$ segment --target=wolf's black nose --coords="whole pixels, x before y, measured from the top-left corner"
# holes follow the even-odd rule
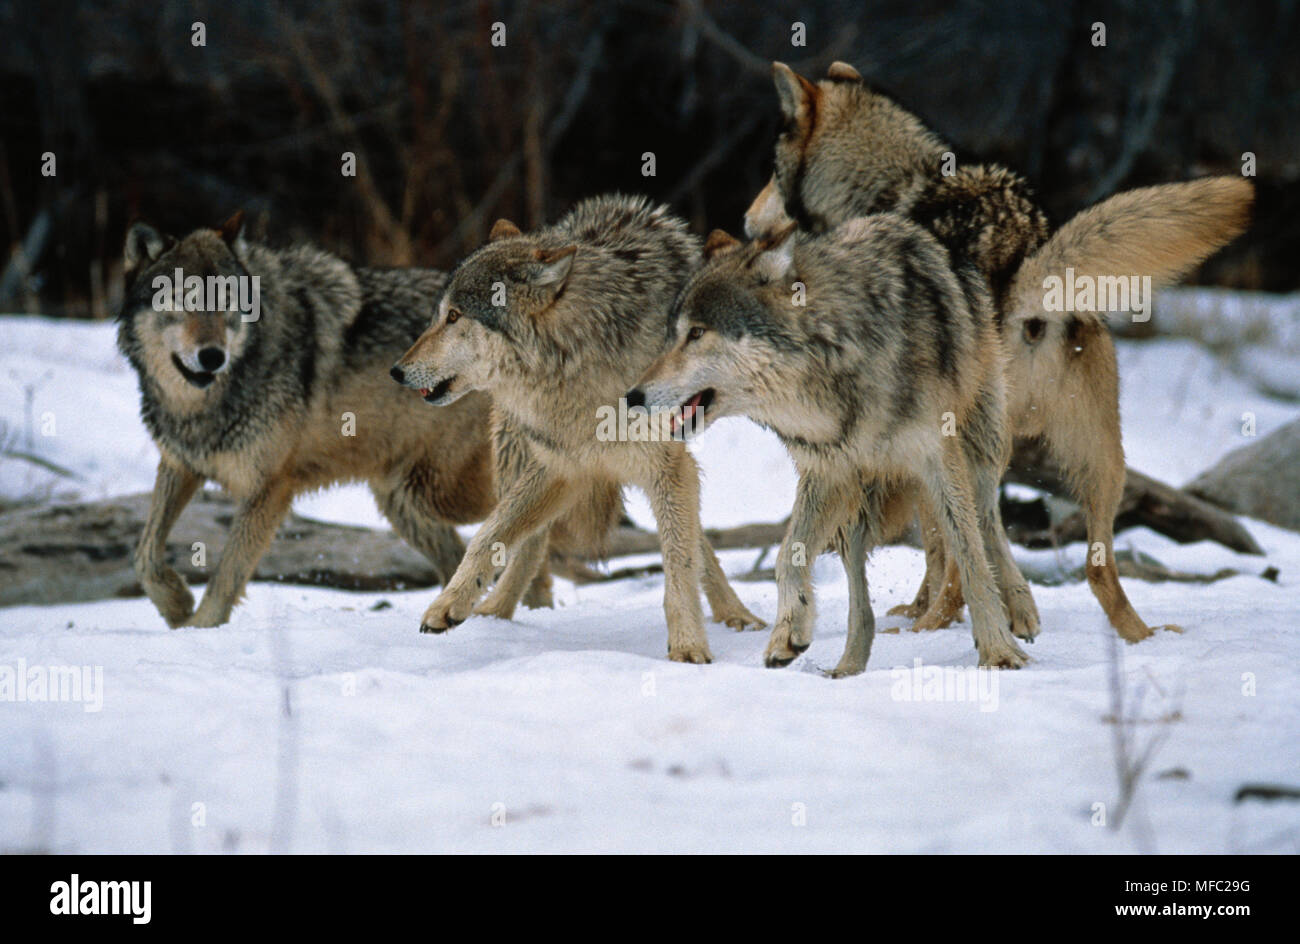
[[[212,372],[218,370],[225,362],[226,357],[225,353],[222,349],[215,347],[205,347],[199,351],[197,357],[201,366],[205,371]]]
[[[395,365],[390,369],[390,374],[395,381],[399,383],[404,383],[404,369],[399,365]]]
[[[636,388],[626,393],[625,398],[629,408],[640,407],[644,407],[646,402],[646,397],[644,392],[640,388]]]

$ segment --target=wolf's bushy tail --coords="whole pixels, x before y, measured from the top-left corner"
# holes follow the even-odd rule
[[[1075,277],[1151,276],[1153,288],[1173,282],[1248,228],[1255,194],[1253,184],[1241,177],[1225,176],[1140,188],[1119,193],[1077,214],[1056,231],[1039,249],[1023,261],[1012,282],[1006,310],[1010,317],[1043,317],[1044,281],[1051,276],[1065,277],[1067,267],[1073,269]]]

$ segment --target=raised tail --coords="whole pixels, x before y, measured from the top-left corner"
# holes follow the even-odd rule
[[[1066,281],[1069,268],[1076,283],[1086,275],[1094,280],[1127,276],[1150,276],[1152,289],[1174,281],[1248,228],[1254,197],[1254,186],[1243,177],[1223,176],[1136,189],[1119,193],[1077,214],[1061,227],[1038,250],[1024,260],[1014,277],[1004,310],[1011,321],[1044,317],[1046,280],[1054,276]]]

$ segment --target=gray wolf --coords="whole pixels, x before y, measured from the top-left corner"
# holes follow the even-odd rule
[[[617,407],[621,396],[668,344],[672,301],[698,259],[699,241],[669,210],[638,197],[602,196],[580,202],[556,224],[526,235],[508,221],[497,222],[488,241],[453,272],[430,327],[392,369],[395,380],[420,391],[426,401],[447,409],[478,390],[491,393],[495,412],[494,435],[501,455],[501,502],[471,541],[459,569],[424,615],[421,632],[443,632],[475,612],[508,617],[515,596],[540,558],[546,526],[566,510],[578,517],[629,482],[645,490],[655,511],[663,549],[669,658],[698,664],[712,661],[697,591],[702,581],[715,620],[739,628],[762,625],[736,598],[699,526],[697,466],[682,442],[597,436],[598,417]],[[510,554],[504,572],[483,605],[473,609],[491,577],[493,553]]]
[[[997,492],[1008,451],[1003,355],[986,281],[971,263],[954,270],[948,253],[930,233],[899,215],[879,214],[854,220],[818,235],[796,232],[794,225],[744,246],[719,231],[705,244],[709,260],[684,288],[676,316],[675,345],[646,370],[636,392],[653,411],[690,411],[695,432],[723,415],[745,415],[774,431],[788,448],[800,476],[795,503],[776,564],[778,613],[765,655],[768,666],[788,665],[812,639],[813,609],[810,567],[816,555],[834,543],[850,580],[849,638],[835,676],[863,671],[875,629],[864,574],[865,551],[899,524],[899,510],[923,493],[936,513],[970,599],[973,633],[981,666],[1018,668],[1028,660],[1012,634],[1031,640],[1038,630],[1037,612],[1002,531]]]
[[[464,548],[452,525],[482,520],[495,503],[488,397],[475,395],[434,416],[387,379],[388,365],[417,337],[447,277],[435,270],[357,268],[324,251],[303,244],[276,250],[243,237],[239,213],[218,228],[196,230],[180,240],[139,222],[127,233],[124,256],[128,287],[120,318],[118,345],[139,376],[142,417],[161,454],[151,507],[133,562],[143,588],[170,626],[214,626],[226,622],[296,494],[338,482],[364,480],[397,533],[429,559],[440,582],[453,575]],[[198,608],[180,575],[166,564],[166,538],[182,510],[205,479],[219,482],[239,503],[228,540]],[[177,271],[202,278],[259,278],[261,304],[254,321],[234,303],[212,310],[206,298],[196,306],[159,304],[154,281]],[[536,585],[536,602],[547,602],[545,578]]]
[[[1120,432],[1116,359],[1104,312],[1047,310],[1043,281],[1075,271],[1099,279],[1141,275],[1154,287],[1177,279],[1247,228],[1253,199],[1252,183],[1239,177],[1220,177],[1139,189],[1113,196],[1071,219],[1054,234],[1024,179],[1001,166],[957,164],[948,145],[903,107],[867,85],[850,65],[835,62],[825,79],[813,83],[776,62],[773,73],[785,126],[776,144],[775,176],[746,212],[746,229],[752,236],[778,228],[791,219],[813,234],[869,213],[890,212],[906,216],[932,232],[957,263],[970,260],[987,279],[994,299],[996,322],[1007,351],[1008,414],[1014,437],[1043,439],[1069,479],[1085,515],[1089,549],[1086,573],[1092,591],[1120,636],[1133,643],[1154,632],[1135,612],[1119,582],[1113,551],[1113,524],[1123,489],[1125,468]],[[920,505],[928,574],[912,605],[893,610],[918,618],[914,629],[934,629],[959,616],[963,602],[961,583],[924,499]]]

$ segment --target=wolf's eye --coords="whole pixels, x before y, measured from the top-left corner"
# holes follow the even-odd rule
[[[698,340],[705,334],[705,328],[697,325],[690,328],[687,333],[687,341],[689,342]]]
[[[447,324],[452,324],[459,320],[462,314],[460,310],[454,307],[448,308],[447,320]]]

